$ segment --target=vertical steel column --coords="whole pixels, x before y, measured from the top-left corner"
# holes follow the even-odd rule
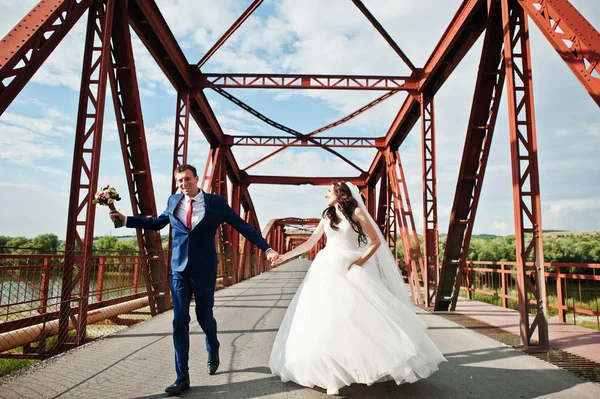
[[[234,283],[234,275],[236,270],[232,268],[232,258],[233,254],[231,250],[231,234],[232,228],[226,224],[221,224],[217,231],[217,235],[216,236],[218,241],[217,246],[221,251],[223,261],[221,265],[220,264],[223,277],[223,282],[224,286],[228,286]],[[224,197],[225,201],[229,203],[228,187],[227,180],[227,159],[223,156],[213,170],[216,183],[216,189],[214,193]]]
[[[455,309],[465,267],[474,223],[483,183],[505,79],[505,68],[503,62],[503,46],[502,17],[499,3],[495,1],[488,20],[480,60],[480,64],[471,109],[453,205],[451,213],[437,292],[435,302],[435,310],[446,311]]]
[[[250,241],[244,238],[241,247],[240,256],[238,261],[237,276],[237,280],[240,281],[250,277],[254,274],[248,273],[247,269],[250,264],[250,257],[252,253],[253,245],[251,245]],[[253,210],[243,206],[244,210],[242,217],[246,222],[254,226],[253,220]],[[240,192],[246,194],[247,192],[247,186],[245,186],[240,189]],[[256,229],[259,231],[261,229]]]
[[[538,333],[538,346],[548,346],[547,303],[543,263],[544,259],[542,233],[540,195],[537,156],[537,149],[528,29],[528,24],[523,10],[515,0],[502,0],[502,12],[504,39],[504,47],[510,131],[514,206],[516,254],[517,269],[521,343],[525,346],[535,345],[531,339],[536,329]],[[534,314],[530,323],[530,312]]]
[[[387,202],[388,198],[388,189],[387,168],[384,166],[382,169],[380,178],[379,179],[380,183],[378,200],[377,209],[376,221],[382,232],[387,238],[387,233],[385,224],[386,222],[386,214],[388,210]]]
[[[219,194],[220,187],[218,184],[220,176],[220,172],[223,155],[223,150],[219,147],[215,147],[210,149],[203,175],[201,180],[200,187],[202,189],[206,192]]]
[[[238,270],[237,266],[239,262],[240,238],[240,233],[235,229],[229,226],[228,236],[230,255],[229,264],[233,281],[232,283],[236,283],[238,280]],[[232,182],[231,189],[230,206],[239,216],[241,208],[241,195],[242,191],[239,183]]]
[[[172,171],[174,172],[178,166],[182,165],[187,163],[188,147],[188,140],[190,107],[190,94],[188,90],[179,90],[178,93],[176,108],[175,131],[174,139],[173,162],[173,166]],[[169,254],[168,258],[167,273],[170,266],[172,251],[172,226],[169,226],[169,235],[168,248]],[[175,180],[173,177],[171,194],[175,194],[178,188]]]
[[[400,210],[396,208],[396,191],[394,185],[394,171],[389,169],[386,173],[385,197],[386,203],[386,227],[385,234],[388,239],[388,245],[397,260],[398,257],[397,252],[397,244],[398,236],[397,231],[400,230],[401,237],[404,241],[405,237],[404,233],[405,231],[405,227],[402,223],[402,218],[398,217]]]
[[[436,173],[436,155],[435,132],[434,99],[422,94],[420,98],[422,137],[422,172],[423,194],[423,225],[424,231],[423,238],[425,269],[426,274],[423,277],[424,288],[426,295],[426,306],[431,306],[439,278],[439,262],[437,204]]]
[[[134,216],[157,216],[156,205],[142,111],[128,20],[126,2],[119,2],[115,7],[114,22],[112,32],[112,64],[109,73],[117,124],[132,207]],[[170,291],[168,285],[168,269],[163,254],[161,237],[159,231],[154,231],[137,229],[138,246],[141,254],[142,268],[145,278],[151,314],[160,313],[170,308]]]
[[[188,90],[179,90],[178,94],[176,112],[175,135],[174,140],[173,163],[173,171],[179,166],[187,163],[188,147],[189,118],[190,114],[190,94]],[[172,191],[172,195],[177,191],[176,183],[173,178]]]
[[[366,207],[371,216],[372,216],[375,221],[376,217],[376,192],[375,188],[376,184],[368,184],[365,189]]]
[[[69,206],[67,232],[65,243],[65,262],[63,270],[59,324],[58,350],[65,345],[71,313],[72,291],[78,280],[79,286],[76,326],[77,331],[76,344],[82,344],[86,337],[87,311],[94,230],[95,212],[96,208],[92,203],[98,184],[107,77],[110,60],[110,43],[114,6],[114,0],[97,0],[90,8],[88,19],[75,141]],[[77,278],[73,281],[76,259],[80,270]]]
[[[399,154],[400,153],[387,150],[386,155],[387,174],[389,178],[389,187],[393,194],[394,210],[396,214],[396,220],[399,224],[401,230],[401,234],[404,256],[412,294],[416,304],[424,304],[419,279],[419,268],[424,279],[425,273],[423,259],[421,253],[413,215],[403,170]]]

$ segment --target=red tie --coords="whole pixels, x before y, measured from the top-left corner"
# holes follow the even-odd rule
[[[193,199],[189,199],[189,205],[186,216],[186,225],[189,230],[193,229],[192,228],[192,223],[193,203]]]

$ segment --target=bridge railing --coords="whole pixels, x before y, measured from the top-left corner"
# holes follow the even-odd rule
[[[48,254],[0,254],[0,358],[45,358],[58,352],[53,346],[58,332],[59,311],[61,304],[61,294],[63,281],[64,253]],[[148,306],[148,293],[142,259],[137,251],[94,252],[89,270],[89,283],[87,295],[87,318],[86,337],[92,339],[113,333],[127,326],[151,317],[151,312]],[[246,255],[234,254],[227,257],[219,253],[219,266],[217,272],[217,290],[259,274],[272,268],[262,253]],[[82,297],[80,270],[81,261],[76,256],[69,305],[72,314],[69,329],[75,328]]]
[[[50,254],[0,254],[0,358],[24,357],[29,358],[42,358],[55,354],[57,350],[54,346],[59,327],[59,312],[63,280],[64,253]],[[86,337],[92,339],[112,333],[128,325],[148,318],[150,313],[143,310],[148,304],[148,299],[145,279],[140,269],[140,256],[136,253],[93,254],[89,271],[90,278],[87,295],[87,318]],[[77,309],[81,305],[85,290],[82,290],[80,268],[81,261],[75,256],[75,266],[73,272],[73,284],[70,290],[69,306],[71,310],[69,329],[74,329],[78,313]],[[123,320],[118,317],[123,314],[131,314],[128,318]]]
[[[545,277],[549,312],[550,316],[558,316],[559,321],[572,323],[600,329],[600,264],[550,263],[544,263]],[[484,301],[506,308],[517,309],[518,304],[517,291],[517,271],[515,262],[479,261],[468,261],[461,285],[462,290],[467,298]]]

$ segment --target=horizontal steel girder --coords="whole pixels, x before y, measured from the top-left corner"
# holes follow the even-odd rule
[[[303,138],[284,136],[233,136],[225,135],[224,140],[224,145],[235,146],[270,146],[285,147],[289,146],[306,147],[322,146],[323,145],[330,147],[367,148],[383,148],[384,137],[375,138],[357,137],[330,137],[310,138],[307,136]]]
[[[326,186],[338,181],[350,182],[358,186],[364,186],[365,184],[366,173],[364,177],[314,177],[292,176],[272,176],[250,175],[243,178],[243,183],[248,185],[251,184],[265,184],[288,185],[305,185]]]
[[[304,75],[282,74],[260,74],[248,73],[244,74],[236,73],[215,73],[211,74],[203,74],[194,87],[198,89],[211,88],[240,88],[285,89],[313,89],[346,90],[397,90],[416,91],[418,84],[418,79],[405,76],[370,76],[348,75]]]

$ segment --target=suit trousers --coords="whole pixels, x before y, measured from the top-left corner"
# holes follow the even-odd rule
[[[217,323],[213,316],[214,294],[217,275],[209,276],[205,273],[196,273],[187,269],[181,272],[171,271],[170,285],[174,312],[173,325],[173,339],[175,351],[175,364],[178,381],[189,380],[188,364],[190,340],[189,341],[190,307],[192,293],[195,298],[195,311],[197,320],[206,336],[206,351],[214,354],[218,349],[220,344],[217,338]]]

